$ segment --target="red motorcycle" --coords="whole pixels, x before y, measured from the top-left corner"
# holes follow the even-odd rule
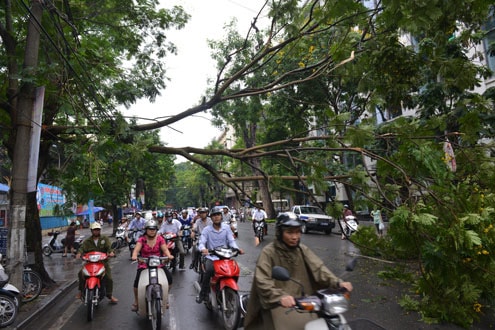
[[[177,267],[177,261],[179,258],[179,252],[175,242],[178,237],[179,236],[175,233],[170,232],[166,232],[163,236],[166,242],[167,246],[167,247],[174,258],[167,264],[167,267],[171,270],[169,271],[174,271]]]
[[[94,309],[98,306],[100,302],[106,295],[105,283],[104,277],[106,273],[104,262],[109,256],[105,253],[95,251],[86,253],[82,256],[82,260],[86,262],[82,269],[82,273],[85,279],[85,285],[82,298],[87,309],[87,320],[92,322],[94,315]]]
[[[240,268],[238,264],[233,258],[239,254],[239,250],[225,247],[219,247],[209,251],[210,255],[218,256],[219,260],[213,260],[214,274],[210,281],[210,289],[209,296],[205,304],[209,310],[216,310],[221,312],[223,324],[226,330],[237,329],[240,319],[241,314],[240,307],[240,298],[239,293],[238,280],[240,273]]]

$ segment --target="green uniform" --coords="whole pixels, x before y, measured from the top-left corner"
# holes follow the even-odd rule
[[[105,236],[101,235],[96,243],[92,236],[84,240],[79,249],[78,252],[82,255],[89,252],[101,252],[109,254],[114,251],[111,247],[111,242],[109,238]],[[111,297],[113,293],[113,282],[110,265],[109,264],[109,258],[103,261],[105,268],[106,273],[105,275],[106,281],[106,293],[107,297]],[[79,290],[82,291],[84,290],[84,277],[81,270],[79,273]]]

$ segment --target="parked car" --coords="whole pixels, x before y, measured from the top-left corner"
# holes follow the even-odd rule
[[[335,226],[335,220],[330,216],[329,216],[322,210],[319,207],[315,206],[296,205],[292,207],[292,212],[294,212],[303,223],[302,230],[303,233],[306,233],[311,230],[314,231],[321,231],[326,234],[330,234],[332,230]]]

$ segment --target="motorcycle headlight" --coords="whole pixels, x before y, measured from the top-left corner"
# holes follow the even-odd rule
[[[340,314],[346,312],[348,309],[348,301],[343,294],[324,294],[323,301],[323,308],[326,314],[332,315],[335,314]]]
[[[97,262],[101,259],[101,255],[90,255],[88,259],[91,262]]]
[[[160,259],[158,258],[150,258],[148,262],[148,265],[151,267],[158,267],[161,263]]]

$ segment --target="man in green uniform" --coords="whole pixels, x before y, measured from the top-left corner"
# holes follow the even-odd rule
[[[111,244],[110,240],[107,236],[101,235],[101,225],[97,222],[93,222],[90,227],[92,235],[83,241],[76,255],[76,259],[80,259],[81,255],[85,253],[92,252],[96,251],[106,253],[110,258],[115,256],[113,249],[111,248]],[[107,297],[110,301],[110,303],[115,304],[118,302],[118,299],[113,296],[113,281],[112,277],[111,270],[108,259],[103,261],[105,265],[105,269],[106,293]],[[76,297],[77,299],[81,299],[82,292],[84,288],[85,282],[84,277],[81,270],[78,275],[79,279],[79,292]]]

